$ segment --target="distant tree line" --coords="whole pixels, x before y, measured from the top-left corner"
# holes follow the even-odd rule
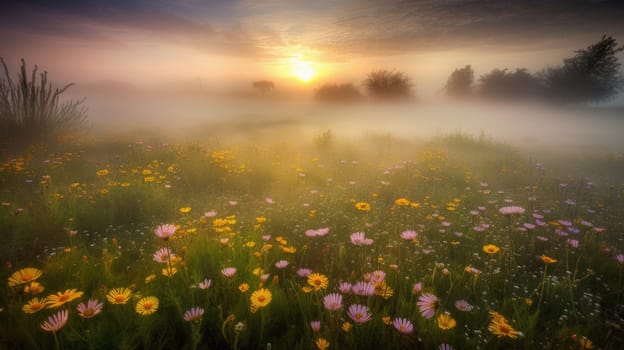
[[[624,88],[624,81],[617,56],[624,48],[619,46],[614,38],[604,35],[600,40],[584,49],[575,51],[573,57],[565,58],[560,66],[546,68],[536,73],[531,73],[525,68],[518,68],[514,70],[496,68],[476,79],[474,71],[471,65],[456,69],[450,75],[444,89],[448,96],[456,98],[476,97],[505,100],[539,100],[563,103],[583,103],[604,101],[618,94]],[[391,100],[408,99],[413,97],[413,82],[404,72],[384,70],[370,72],[362,84],[367,96],[380,100]],[[361,100],[364,96],[353,82],[344,84],[326,84],[317,90],[315,96],[319,101],[330,102],[351,102]]]
[[[585,49],[576,51],[574,56],[564,59],[562,65],[545,69],[540,72],[532,74],[522,67],[513,71],[506,69],[494,69],[480,77],[475,85],[474,71],[470,65],[454,70],[448,79],[445,88],[446,95],[453,97],[472,97],[476,96],[495,99],[516,100],[530,99],[552,101],[562,103],[577,103],[598,102],[606,100],[618,94],[624,88],[624,79],[619,69],[621,65],[618,60],[617,54],[623,51],[624,47],[618,47],[616,40],[609,36],[603,36],[600,41],[589,46]]]

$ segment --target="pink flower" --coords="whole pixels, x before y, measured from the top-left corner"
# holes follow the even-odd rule
[[[339,284],[339,289],[341,293],[346,294],[350,293],[352,291],[352,287],[351,283],[347,282],[343,282]]]
[[[329,233],[330,229],[326,227],[327,228],[311,229],[306,230],[305,235],[309,237],[314,237],[318,236],[321,237],[326,235]]]
[[[197,287],[203,290],[210,288],[212,282],[211,280],[206,278],[202,281],[198,283]]]
[[[412,288],[412,292],[414,295],[418,294],[422,292],[422,282],[418,282],[414,284]]]
[[[374,293],[375,288],[371,283],[365,282],[360,281],[351,287],[351,291],[355,294],[361,296],[372,296]]]
[[[190,322],[198,320],[201,318],[204,312],[204,309],[199,307],[194,307],[189,310],[188,310],[184,313],[183,317],[185,321]]]
[[[567,239],[566,241],[570,247],[574,248],[578,248],[579,246],[579,241],[574,239]]]
[[[153,260],[160,263],[167,263],[170,259],[173,255],[174,256],[169,248],[162,248],[155,252],[153,256]]]
[[[80,317],[87,318],[91,318],[99,314],[103,307],[103,303],[93,299],[89,299],[87,304],[83,303],[78,304],[76,308]]]
[[[386,274],[383,270],[377,270],[365,275],[365,280],[368,280],[371,284],[376,285],[377,285],[385,280]]]
[[[216,216],[217,214],[218,213],[214,210],[210,210],[212,211],[205,212],[204,215],[206,217],[211,218]]]
[[[65,325],[68,319],[68,310],[62,310],[51,316],[45,321],[40,326],[42,330],[50,332],[56,332],[62,329]]]
[[[221,273],[226,277],[231,278],[237,271],[238,270],[234,267],[226,267],[221,270]]]
[[[289,265],[288,261],[284,260],[280,260],[276,262],[275,265],[278,269],[282,269],[287,267]]]
[[[624,254],[617,254],[615,258],[616,258],[616,261],[620,264],[624,264]]]
[[[273,204],[275,203],[273,199],[269,197],[267,197],[266,199],[265,197],[265,202],[269,204]]]
[[[468,312],[473,310],[474,306],[473,306],[465,300],[461,299],[463,300],[457,300],[454,305],[459,311]]]
[[[423,293],[419,298],[417,303],[420,312],[425,319],[430,319],[434,316],[438,302],[438,298],[434,295],[430,293]]]
[[[313,272],[309,269],[307,268],[301,268],[297,270],[297,275],[301,277],[307,277]]]
[[[416,237],[417,239],[418,234],[416,231],[410,230],[406,230],[408,231],[403,231],[400,235],[400,237],[404,240],[410,241],[415,239]]]
[[[355,232],[357,233],[352,233],[350,237],[352,244],[356,245],[357,246],[370,245],[373,243],[373,239],[365,238],[365,236],[364,232]]]
[[[176,231],[176,227],[174,225],[170,224],[165,224],[158,226],[155,230],[155,234],[159,237],[165,240],[169,239],[170,237],[174,235]]]
[[[342,308],[342,295],[337,293],[332,293],[325,296],[323,302],[326,309],[332,311],[336,311]]]
[[[319,321],[312,321],[311,320],[310,325],[314,333],[316,333],[320,331],[321,326],[321,322]]]
[[[413,331],[413,327],[412,323],[408,320],[404,318],[396,318],[393,320],[393,324],[395,328],[396,329],[400,332],[406,334],[412,333]]]
[[[504,207],[499,208],[499,212],[504,215],[521,214],[525,213],[525,209],[521,207],[517,206],[506,206]]]
[[[357,304],[352,304],[348,309],[347,315],[355,322],[358,323],[364,323],[370,320],[372,316],[368,307],[363,305]]]

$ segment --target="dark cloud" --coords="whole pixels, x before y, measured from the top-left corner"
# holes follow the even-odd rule
[[[56,0],[26,0],[15,3],[0,3],[0,49],[17,40],[57,39],[122,44],[126,37],[131,35],[192,47],[202,51],[217,54],[259,58],[271,56],[267,47],[276,46],[303,45],[324,51],[327,56],[354,55],[379,55],[485,46],[509,49],[543,48],[552,46],[578,48],[580,43],[588,44],[605,34],[613,35],[624,42],[624,2],[612,0],[601,1],[559,0],[538,1],[533,0],[498,1],[490,0],[442,0],[332,1],[272,0],[260,2],[247,0],[214,0],[210,1],[190,0],[171,1],[159,0]]]

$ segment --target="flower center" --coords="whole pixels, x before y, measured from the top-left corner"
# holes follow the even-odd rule
[[[115,302],[123,302],[125,299],[126,298],[122,295],[116,295],[114,298]]]
[[[265,301],[265,297],[263,296],[259,296],[258,299],[259,302],[264,302]]]
[[[61,296],[60,296],[58,300],[61,302],[63,302],[67,300],[68,298],[69,300],[69,295],[65,294]]]
[[[152,303],[150,302],[145,302],[143,305],[144,309],[149,310],[152,308]]]

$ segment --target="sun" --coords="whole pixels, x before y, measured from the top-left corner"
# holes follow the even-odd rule
[[[316,71],[313,66],[310,62],[301,61],[297,60],[297,61],[293,62],[292,75],[300,80],[305,83],[309,82],[316,74]]]

